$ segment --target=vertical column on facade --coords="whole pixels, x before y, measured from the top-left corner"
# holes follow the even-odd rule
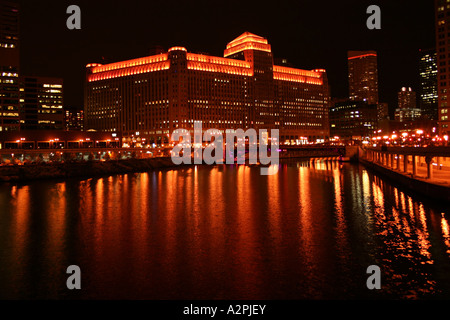
[[[397,154],[396,157],[397,157],[396,162],[396,169],[400,171],[400,154]]]
[[[425,159],[427,167],[427,179],[433,179],[433,157],[431,156],[426,156]]]
[[[403,170],[406,174],[408,171],[408,157],[410,157],[406,154],[405,154],[403,159],[404,165]]]
[[[412,176],[415,177],[417,176],[417,158],[419,158],[415,155],[412,155]]]

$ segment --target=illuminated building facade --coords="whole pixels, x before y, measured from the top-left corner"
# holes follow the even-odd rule
[[[357,101],[349,100],[347,101],[342,101],[334,103],[330,110],[330,118],[331,136],[337,136],[343,139],[353,139],[360,140],[371,136],[377,128],[377,119],[378,109],[376,104],[368,104],[367,101]]]
[[[412,109],[416,108],[416,94],[412,89],[411,87],[402,87],[400,91],[398,93],[398,107],[401,109]]]
[[[445,0],[435,0],[436,42],[438,77],[438,116],[439,134],[444,135],[450,133],[450,112],[449,114],[450,106],[448,100],[450,92],[450,37],[448,34],[450,31],[450,3]]]
[[[251,128],[269,130],[273,128],[279,129],[281,142],[295,143],[303,137],[308,137],[311,142],[329,137],[328,109],[329,103],[329,89],[325,70],[304,70],[275,65],[270,45],[265,38],[247,32],[227,44],[223,58],[201,54],[189,53],[184,47],[173,47],[166,52],[147,57],[104,65],[96,64],[88,64],[87,69],[85,100],[85,130],[91,129],[118,132],[126,136],[140,135],[157,144],[168,142],[173,130],[181,128],[193,131],[195,121],[202,121],[202,130],[213,128],[226,133],[226,129]]]
[[[10,131],[19,130],[20,126],[19,103],[19,69],[20,65],[19,60],[19,8],[17,4],[9,1],[0,0],[0,131]]]
[[[437,69],[437,55],[435,49],[430,49],[428,50],[420,50],[419,63],[420,89],[420,108],[424,116],[431,120],[438,120],[438,106]]]
[[[65,123],[65,129],[68,131],[73,131],[71,130],[78,131],[82,131],[84,127],[84,111],[82,110],[65,110],[65,115],[64,119]]]
[[[377,59],[377,53],[374,51],[348,51],[348,68],[349,90],[349,96],[351,100],[360,101],[366,101],[370,104],[378,104],[378,82]]]
[[[60,130],[64,129],[63,94],[63,80],[59,78],[37,77],[31,77],[25,76],[21,78],[20,99],[20,130],[30,130],[45,129]]]
[[[407,121],[413,121],[421,117],[421,110],[416,107],[416,93],[410,87],[406,88],[407,87],[402,87],[398,94],[398,107],[395,112],[395,120],[402,122]]]

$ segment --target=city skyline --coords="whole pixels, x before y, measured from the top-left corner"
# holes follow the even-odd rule
[[[21,67],[23,74],[64,77],[65,89],[65,107],[82,109],[83,99],[84,66],[89,63],[108,63],[150,55],[150,48],[160,45],[166,50],[173,46],[182,45],[190,52],[205,52],[219,57],[224,49],[224,45],[246,30],[270,39],[276,57],[284,58],[296,68],[305,69],[322,68],[327,70],[332,97],[346,97],[348,92],[347,73],[347,50],[374,50],[378,52],[379,86],[380,101],[388,101],[391,114],[395,108],[397,91],[405,85],[417,91],[419,86],[418,71],[418,50],[434,47],[434,3],[422,3],[411,5],[404,1],[395,4],[384,1],[377,1],[382,13],[382,30],[368,30],[365,24],[367,3],[350,1],[322,6],[318,4],[297,4],[293,2],[282,2],[274,8],[254,6],[249,2],[242,4],[231,3],[227,4],[197,2],[190,5],[179,4],[170,9],[164,3],[156,6],[135,1],[111,4],[103,2],[93,4],[82,1],[78,2],[82,15],[82,30],[69,30],[65,27],[67,2],[63,1],[54,5],[28,4],[21,9]],[[400,25],[395,17],[400,14],[402,18]],[[39,23],[40,28],[32,28]]]

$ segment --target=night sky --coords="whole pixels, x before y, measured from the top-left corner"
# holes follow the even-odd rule
[[[18,0],[21,6],[21,74],[62,77],[65,85],[65,106],[69,108],[83,108],[83,86],[85,75],[85,64],[93,62],[105,63],[147,56],[151,47],[159,45],[166,49],[178,45],[185,46],[189,52],[204,52],[221,57],[227,43],[246,31],[262,36],[268,39],[275,57],[285,58],[296,67],[304,69],[325,68],[328,73],[332,97],[348,97],[347,70],[347,50],[376,50],[378,54],[378,65],[380,101],[390,103],[391,113],[397,105],[397,93],[402,86],[409,86],[418,91],[418,52],[420,48],[430,48],[435,46],[434,19],[434,1],[428,0],[411,1],[399,0],[363,0],[321,1],[313,0],[281,1],[177,1],[129,0],[125,1],[45,0],[38,1]],[[67,30],[66,25],[66,8],[73,3],[79,5],[82,13],[81,30]],[[366,9],[371,3],[381,7],[381,30],[367,30],[366,25]]]

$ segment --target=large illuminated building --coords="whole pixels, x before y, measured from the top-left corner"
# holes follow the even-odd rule
[[[275,65],[270,43],[264,38],[247,32],[227,44],[223,57],[212,56],[187,52],[184,47],[172,47],[166,52],[151,56],[104,65],[96,64],[88,64],[85,92],[85,131],[90,129],[116,132],[120,132],[124,137],[139,136],[157,144],[168,142],[173,130],[180,128],[193,130],[195,121],[201,121],[203,130],[214,128],[226,133],[226,129],[279,129],[281,142],[296,143],[305,138],[314,141],[325,139],[329,136],[328,111],[329,105],[329,90],[325,69],[304,70],[283,66]]]
[[[19,130],[20,126],[19,103],[19,69],[20,65],[19,42],[19,8],[17,4],[9,1],[0,0],[0,131],[10,131]]]
[[[442,136],[450,133],[450,106],[449,102],[450,96],[450,48],[449,44],[450,38],[449,34],[450,32],[450,3],[445,0],[435,0],[436,42],[438,77],[438,116],[439,132]]]

